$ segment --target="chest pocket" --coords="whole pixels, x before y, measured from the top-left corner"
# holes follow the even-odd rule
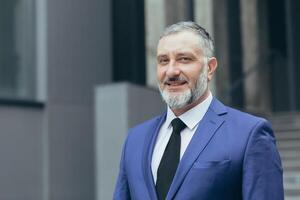
[[[194,163],[192,168],[195,169],[205,169],[220,168],[225,167],[230,164],[231,160],[227,159],[223,160],[211,161],[199,161]]]

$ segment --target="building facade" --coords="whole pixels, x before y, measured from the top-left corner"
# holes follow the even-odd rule
[[[0,170],[0,199],[60,200],[93,199],[110,199],[117,171],[121,147],[128,128],[161,112],[164,106],[160,99],[156,84],[156,47],[160,34],[167,25],[184,20],[193,20],[205,27],[213,36],[216,46],[216,55],[219,65],[211,87],[213,94],[227,104],[237,108],[264,116],[272,121],[279,141],[279,149],[284,162],[286,195],[286,199],[297,199],[300,195],[300,135],[299,119],[300,101],[299,80],[300,70],[296,61],[300,45],[296,35],[300,34],[299,14],[300,2],[295,0],[171,0],[111,0],[66,1],[56,0],[4,0],[0,4],[0,156],[2,163]]]

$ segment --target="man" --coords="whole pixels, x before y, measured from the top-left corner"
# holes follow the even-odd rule
[[[160,116],[145,122],[131,129],[124,145],[121,159],[119,176],[117,182],[113,199],[119,200],[130,199],[146,200],[165,199],[188,200],[233,200],[239,199],[250,200],[284,200],[283,193],[282,172],[281,161],[275,143],[275,139],[269,123],[265,120],[236,110],[224,105],[211,95],[208,85],[217,67],[217,60],[214,56],[214,47],[212,39],[203,28],[192,22],[180,22],[167,28],[159,40],[157,51],[157,77],[161,94],[168,107],[166,112]]]

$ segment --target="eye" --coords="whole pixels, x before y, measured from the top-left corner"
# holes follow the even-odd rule
[[[160,58],[159,57],[158,62],[160,65],[164,65],[168,64],[169,60],[168,58]]]
[[[179,60],[181,62],[186,63],[192,61],[192,58],[184,56],[183,57],[179,57],[178,61]]]

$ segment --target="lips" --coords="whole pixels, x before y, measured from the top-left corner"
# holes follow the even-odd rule
[[[166,77],[164,81],[163,82],[164,85],[168,91],[173,92],[180,92],[184,87],[185,89],[186,84],[188,84],[188,82],[186,78],[182,76],[177,76],[175,77]]]
[[[172,82],[168,81],[170,82],[165,82],[166,89],[170,92],[179,92],[183,90],[183,88],[184,90],[187,83],[186,81],[170,81]]]
[[[179,86],[183,85],[187,83],[186,81],[169,81],[165,82],[166,85],[171,86]]]

